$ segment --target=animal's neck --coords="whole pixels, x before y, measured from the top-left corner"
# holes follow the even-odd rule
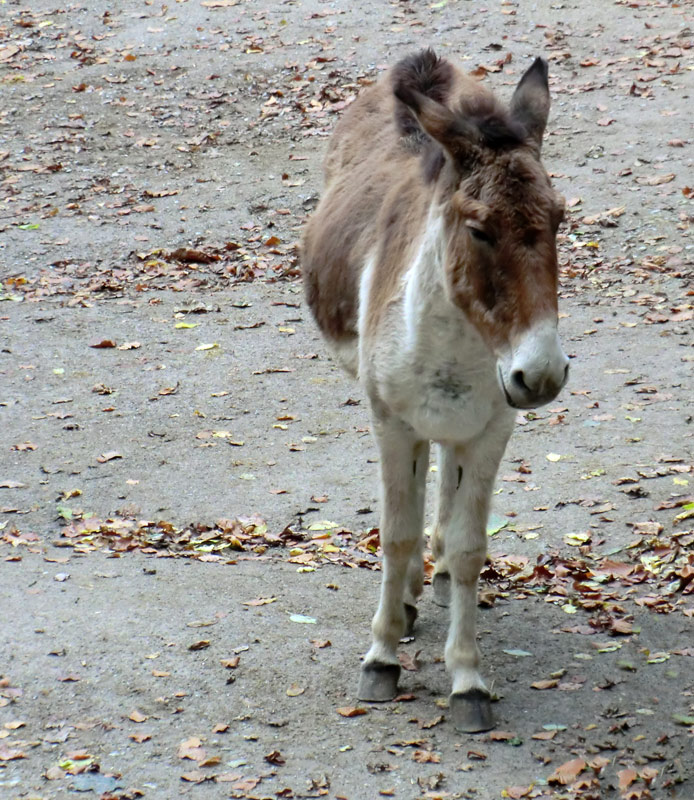
[[[446,288],[445,268],[447,240],[444,216],[440,205],[435,200],[431,206],[423,232],[411,266],[404,277],[405,287],[403,307],[403,313],[406,330],[407,350],[417,350],[424,342],[428,345],[433,337],[437,338],[449,334],[452,327],[465,326],[466,320],[461,310],[452,303]]]

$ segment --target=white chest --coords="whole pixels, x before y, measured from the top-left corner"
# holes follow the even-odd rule
[[[432,207],[422,240],[411,265],[404,275],[396,298],[391,299],[380,320],[377,332],[367,336],[365,323],[371,300],[371,284],[377,264],[371,259],[362,275],[360,298],[360,336],[359,373],[368,393],[385,404],[389,410],[411,425],[422,437],[434,441],[465,442],[479,435],[495,418],[506,427],[511,413],[497,379],[497,359],[475,328],[449,299],[443,283],[445,251],[442,219]]]
[[[381,398],[392,411],[407,422],[424,438],[436,441],[465,442],[479,435],[495,417],[507,418],[509,411],[496,379],[496,360],[473,328],[465,321],[436,317],[431,319],[431,324],[419,325],[414,341],[409,339],[403,325],[393,318],[388,334],[372,348],[368,376]],[[403,318],[394,307],[394,315]]]

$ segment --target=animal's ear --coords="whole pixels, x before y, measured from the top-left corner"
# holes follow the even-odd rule
[[[539,56],[521,78],[511,100],[511,116],[523,126],[540,149],[549,113],[550,101],[548,82],[548,66],[546,61]]]
[[[444,105],[423,94],[402,80],[395,82],[393,89],[397,99],[407,107],[422,130],[435,140],[439,142],[450,155],[457,159],[480,136],[475,126],[466,122]]]

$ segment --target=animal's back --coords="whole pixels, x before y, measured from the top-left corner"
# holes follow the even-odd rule
[[[443,154],[422,131],[406,105],[397,100],[394,93],[394,71],[389,71],[374,85],[363,91],[342,116],[331,139],[324,164],[325,188],[319,204],[305,230],[302,248],[302,266],[307,301],[324,336],[339,349],[353,350],[358,335],[359,289],[361,275],[370,254],[376,259],[375,268],[379,275],[375,282],[381,305],[387,302],[389,293],[396,292],[398,271],[406,267],[408,251],[425,221],[437,170]],[[417,91],[449,107],[458,106],[474,97],[494,103],[491,93],[447,60],[437,58],[433,51],[425,51],[402,61],[396,68]]]
[[[302,266],[307,301],[321,330],[328,339],[339,346],[356,340],[357,330],[359,283],[362,270],[378,239],[380,217],[387,196],[416,161],[416,155],[403,145],[395,116],[395,102],[390,77],[386,74],[379,82],[362,92],[341,118],[332,137],[324,163],[325,187],[321,200],[305,231],[302,249]]]

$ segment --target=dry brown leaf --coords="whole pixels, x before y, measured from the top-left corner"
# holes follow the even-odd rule
[[[360,707],[346,706],[348,707],[341,707],[336,709],[338,714],[344,717],[348,718],[355,717],[367,714],[368,712],[366,708]]]
[[[542,731],[532,735],[531,739],[542,740],[551,740],[556,736],[557,730],[551,730],[547,731]]]
[[[205,774],[199,770],[195,770],[190,772],[182,774],[181,779],[187,782],[196,783],[200,783],[213,778]]]
[[[558,679],[546,679],[538,681],[531,684],[531,688],[538,690],[545,690],[549,689],[554,688],[558,685]]]
[[[586,761],[581,758],[576,758],[564,763],[558,767],[552,775],[548,778],[548,782],[557,784],[566,785],[574,782],[579,775],[587,767]]]
[[[14,749],[0,743],[0,761],[7,761],[21,759],[26,757],[25,753],[18,749]]]
[[[177,753],[178,757],[182,759],[188,759],[196,761],[203,761],[206,757],[206,751],[201,747],[202,741],[197,737],[192,737],[180,743]]]
[[[440,763],[440,755],[436,753],[425,750],[419,749],[414,751],[412,758],[419,763]]]
[[[241,604],[243,605],[251,607],[256,607],[272,603],[278,599],[275,595],[271,597],[261,597],[250,601],[246,601]]]
[[[508,741],[517,737],[517,734],[513,732],[503,731],[491,731],[488,736],[490,741]]]
[[[672,173],[666,174],[659,174],[641,178],[637,178],[636,182],[642,185],[651,186],[666,184],[674,180],[676,174]]]
[[[626,769],[618,771],[619,787],[620,791],[624,791],[638,778],[638,774],[635,770],[631,769]]]
[[[535,784],[532,784],[526,787],[518,786],[512,786],[505,789],[506,796],[512,800],[522,800],[522,798],[530,796],[529,795]]]
[[[284,757],[279,750],[274,750],[264,756],[265,761],[269,763],[281,766],[285,765],[286,761]]]

